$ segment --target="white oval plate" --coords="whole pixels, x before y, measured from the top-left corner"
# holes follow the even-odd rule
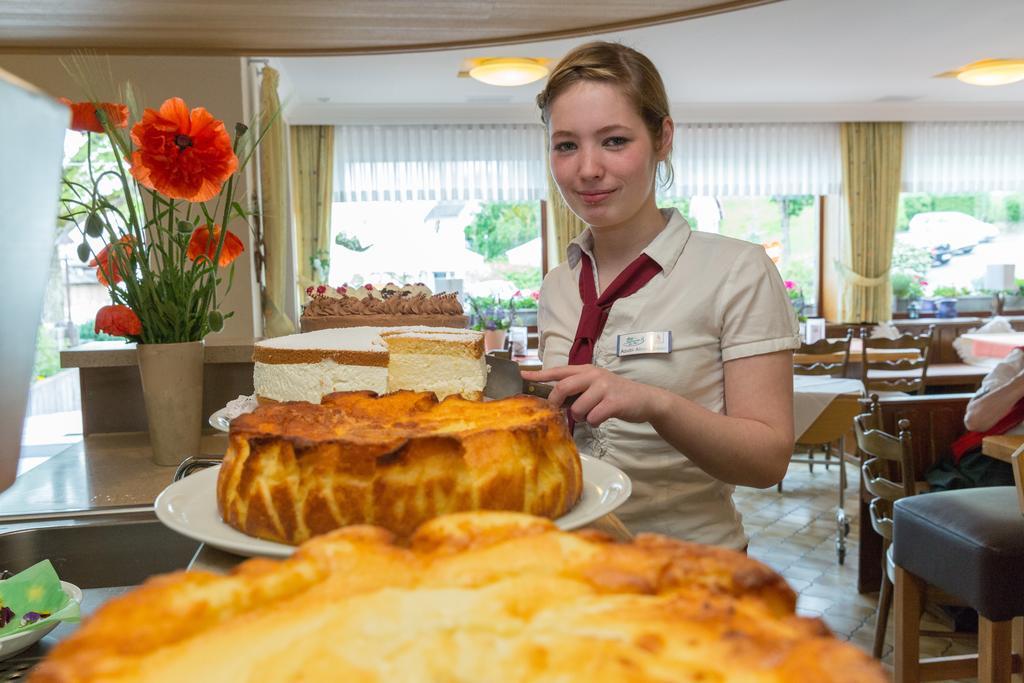
[[[5,636],[0,638],[0,661],[10,657],[26,649],[40,640],[52,631],[62,622],[54,621],[46,626]],[[74,601],[81,604],[83,596],[81,589],[70,583],[61,580],[62,587],[66,595]]]
[[[295,551],[295,547],[249,536],[224,523],[217,508],[216,497],[216,481],[220,467],[216,466],[198,472],[170,485],[160,494],[155,503],[155,513],[162,523],[181,534],[225,551],[245,556],[287,557]],[[631,491],[631,483],[627,475],[612,465],[590,456],[580,454],[584,484],[581,499],[573,509],[555,521],[559,528],[566,530],[582,527],[613,511],[629,498]]]

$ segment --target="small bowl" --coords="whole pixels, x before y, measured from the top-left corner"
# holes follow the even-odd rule
[[[43,627],[8,635],[0,638],[0,661],[17,654],[28,648],[43,638],[62,622],[56,621]],[[81,589],[71,583],[60,581],[64,592],[74,601],[80,605],[83,597]]]

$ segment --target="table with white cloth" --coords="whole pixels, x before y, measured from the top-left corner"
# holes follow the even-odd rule
[[[838,460],[839,470],[836,513],[837,531],[835,544],[838,561],[842,565],[846,555],[845,538],[850,528],[845,513],[845,491],[847,484],[845,465],[845,435],[851,430],[853,417],[862,410],[859,401],[863,394],[863,383],[859,380],[821,376],[794,375],[793,379],[794,389],[794,432],[797,444],[806,445],[829,444],[839,441]]]
[[[858,399],[865,393],[861,380],[823,376],[809,376],[795,375],[793,379],[794,387],[794,434],[798,443],[821,443],[838,439],[851,429],[851,420],[859,411]],[[822,431],[827,425],[835,428],[824,430],[835,434],[830,438],[820,438],[816,432]]]
[[[1014,332],[1012,333],[984,334],[968,333],[961,335],[961,338],[971,342],[971,351],[974,356],[1000,360],[1006,357],[1016,348],[1024,347],[1024,332]]]

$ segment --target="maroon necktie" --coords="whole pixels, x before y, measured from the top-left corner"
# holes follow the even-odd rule
[[[583,253],[581,257],[579,280],[579,290],[583,305],[580,318],[568,359],[568,365],[589,364],[593,359],[594,347],[603,330],[612,306],[618,299],[630,296],[640,289],[662,270],[661,266],[645,253],[641,254],[621,272],[598,298],[593,273],[592,263],[588,255]],[[575,422],[569,415],[569,428],[571,434]]]

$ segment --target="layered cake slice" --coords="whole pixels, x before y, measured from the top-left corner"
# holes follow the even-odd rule
[[[474,400],[482,400],[487,373],[482,334],[470,331],[442,333],[445,328],[428,328],[423,330],[399,331],[406,328],[394,328],[394,332],[383,336],[389,352],[388,375],[388,390],[395,391],[404,389],[416,391],[432,391],[440,399],[450,395],[457,395]]]
[[[381,395],[400,389],[434,392],[439,399],[455,394],[474,400],[481,399],[487,376],[482,333],[463,329],[435,327],[347,327],[296,334],[258,342],[254,349],[254,385],[257,398],[262,401],[303,401],[318,403],[323,395],[335,392],[369,390]]]

